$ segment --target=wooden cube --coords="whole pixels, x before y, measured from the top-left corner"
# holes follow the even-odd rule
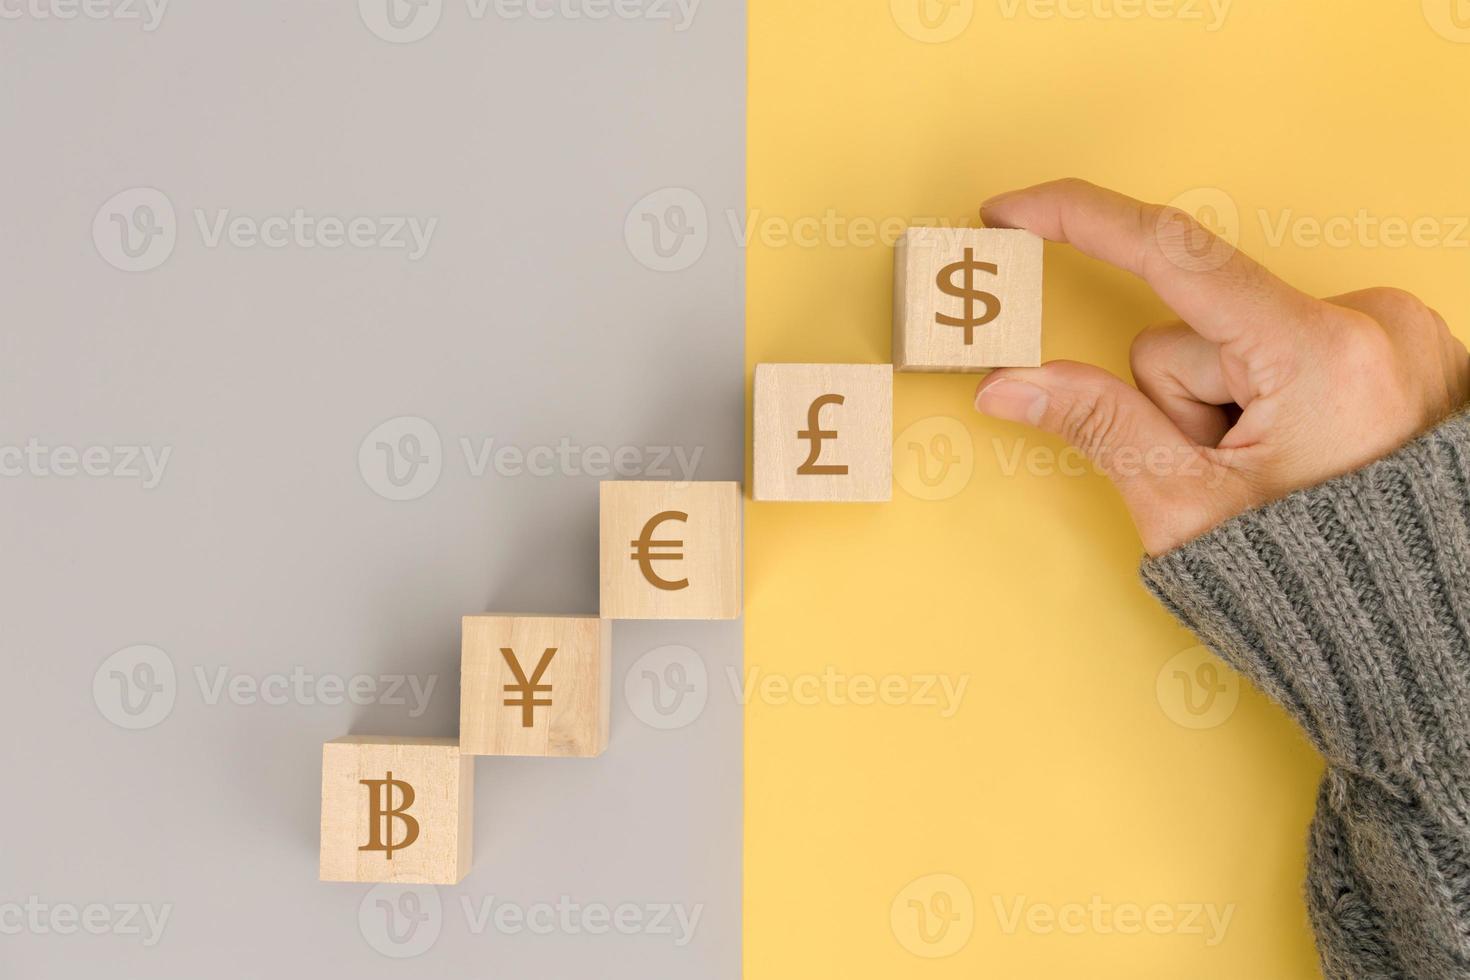
[[[675,619],[708,620],[739,618],[741,611],[741,494],[737,482],[627,482],[602,482],[600,489],[600,614],[610,619]]]
[[[756,366],[754,389],[754,498],[761,501],[890,501],[892,494],[893,367],[888,365],[762,364]]]
[[[1043,242],[1028,231],[1007,229],[909,228],[897,245],[895,263],[893,362],[899,371],[932,372],[974,372],[1002,366],[1037,366],[1041,359],[1042,275]]]
[[[462,633],[460,751],[473,755],[587,757],[599,756],[606,748],[609,732],[611,669],[611,624],[609,620],[584,616],[481,615],[464,617]]]
[[[472,864],[474,778],[472,758],[461,755],[456,738],[346,736],[323,744],[320,879],[326,881],[456,884],[464,878]]]

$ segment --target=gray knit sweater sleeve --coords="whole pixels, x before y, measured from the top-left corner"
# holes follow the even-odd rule
[[[1149,588],[1215,651],[1293,715],[1329,763],[1310,834],[1307,900],[1326,974],[1331,978],[1470,978],[1470,414],[1464,412],[1380,462],[1233,519],[1191,542],[1142,566]]]

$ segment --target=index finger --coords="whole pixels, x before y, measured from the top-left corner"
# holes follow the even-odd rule
[[[1068,243],[1086,254],[1142,277],[1174,312],[1205,338],[1222,345],[1265,338],[1280,323],[1306,314],[1319,302],[1291,286],[1178,209],[1149,204],[1078,179],[1062,179],[994,197],[981,206],[981,214],[988,226],[1026,229],[1047,240]]]

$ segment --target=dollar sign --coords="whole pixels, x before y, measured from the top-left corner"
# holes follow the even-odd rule
[[[963,260],[943,267],[938,273],[936,284],[942,293],[964,299],[964,317],[955,317],[936,312],[936,320],[939,324],[964,328],[964,345],[973,344],[975,328],[995,320],[1001,312],[1000,300],[993,294],[975,289],[974,274],[977,269],[998,276],[998,267],[993,263],[979,262],[974,258],[974,248],[965,248]],[[975,310],[976,302],[984,303],[985,312],[977,317]],[[963,285],[956,285],[955,279],[963,272]]]
[[[383,851],[387,860],[392,860],[393,852],[407,848],[418,839],[420,828],[418,821],[407,812],[415,800],[415,793],[411,785],[404,781],[395,779],[390,769],[383,780],[359,780],[360,784],[368,786],[370,815],[370,839],[368,844],[359,847],[359,851]],[[396,817],[403,822],[404,836],[395,843],[393,836],[393,822]],[[396,808],[392,802],[394,788],[399,789],[401,802]]]

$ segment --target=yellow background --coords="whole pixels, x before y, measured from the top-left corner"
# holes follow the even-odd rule
[[[1120,503],[1100,477],[1047,474],[1043,463],[1061,444],[972,414],[973,376],[898,376],[894,433],[923,418],[957,419],[972,439],[973,478],[951,499],[925,502],[898,488],[888,505],[747,504],[747,662],[757,693],[747,705],[745,955],[750,978],[882,977],[1297,978],[1318,975],[1302,894],[1305,838],[1321,764],[1283,713],[1248,688],[1223,724],[1196,730],[1174,722],[1155,687],[1164,664],[1196,643],[1149,598],[1135,576],[1140,547]],[[1205,20],[1117,16],[1111,0],[1070,0],[1083,18],[1045,17],[1046,4],[958,3],[951,16],[972,18],[953,41],[926,44],[903,31],[914,1],[846,0],[750,0],[748,361],[887,362],[890,354],[891,249],[840,221],[938,218],[967,224],[986,195],[1070,173],[1150,199],[1228,200],[1237,207],[1240,246],[1319,295],[1383,283],[1415,290],[1455,324],[1470,323],[1470,234],[1453,219],[1468,214],[1470,43],[1458,43],[1448,1],[1422,11],[1417,0],[1238,0],[1212,32],[1208,5],[1176,0],[1164,9],[1200,9]],[[1131,334],[1167,314],[1140,283],[1057,246],[1046,246],[1044,356],[1091,360],[1125,374]],[[993,905],[1089,903],[1235,906],[1223,943],[1192,934],[1005,931]],[[829,666],[846,675],[969,675],[969,690],[953,718],[922,706],[801,705],[758,695],[760,679],[822,673]],[[890,925],[890,907],[909,882],[930,874],[955,875],[974,896],[973,934],[956,954],[933,960],[911,954]],[[1439,219],[1441,244],[1391,247],[1361,235],[1340,248],[1299,235],[1269,241],[1282,219],[1353,217],[1361,208],[1378,217]],[[783,243],[781,230],[830,213],[829,227],[804,245]],[[1041,462],[1007,473],[1017,445]]]

